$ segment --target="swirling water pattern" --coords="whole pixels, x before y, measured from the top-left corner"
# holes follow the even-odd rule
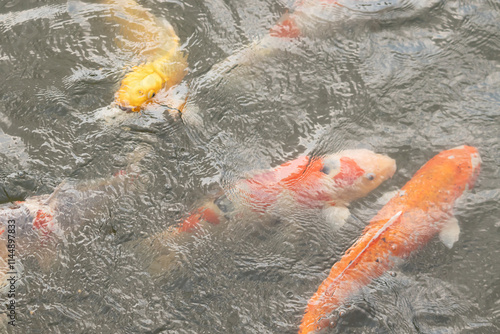
[[[184,124],[153,110],[112,127],[94,119],[95,111],[110,104],[125,69],[143,60],[115,43],[119,27],[107,19],[109,9],[100,3],[72,0],[31,1],[1,0],[0,5],[0,151],[1,203],[50,192],[64,180],[82,181],[108,176],[127,165],[126,155],[142,144],[152,150],[141,163],[141,177],[149,184],[147,192],[128,193],[97,214],[73,219],[82,226],[69,232],[54,251],[29,240],[31,251],[22,259],[25,270],[18,292],[18,327],[24,333],[132,333],[295,333],[308,300],[335,262],[359,234],[365,224],[381,207],[376,198],[403,185],[421,165],[441,150],[464,144],[477,146],[483,159],[482,171],[474,191],[463,198],[456,212],[462,231],[460,240],[451,251],[435,240],[392,273],[379,278],[353,300],[351,311],[332,333],[496,333],[500,331],[500,256],[498,248],[500,233],[500,5],[495,0],[399,1],[352,1],[335,23],[316,16],[321,32],[300,39],[262,61],[231,72],[220,82],[199,81],[194,94],[201,124]],[[141,265],[140,256],[128,245],[176,224],[206,196],[255,170],[267,169],[303,154],[322,154],[350,147],[363,147],[392,156],[399,165],[395,176],[375,192],[351,205],[353,216],[339,233],[335,231],[315,212],[285,214],[282,220],[272,225],[241,219],[225,226],[216,226],[175,246],[175,264],[154,278]],[[155,16],[167,19],[174,26],[189,53],[189,73],[186,80],[196,80],[210,72],[211,67],[265,34],[292,3],[266,0],[141,1]],[[37,259],[50,250],[57,258],[48,269],[38,264]]]

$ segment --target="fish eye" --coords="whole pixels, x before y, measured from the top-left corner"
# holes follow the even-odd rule
[[[329,174],[329,173],[331,170],[332,169],[328,166],[323,166],[323,169],[322,167],[321,172],[325,174]]]
[[[148,94],[148,98],[152,98],[156,95],[154,91],[150,91]]]
[[[375,179],[375,174],[373,173],[367,173],[365,176],[367,179],[371,181]]]

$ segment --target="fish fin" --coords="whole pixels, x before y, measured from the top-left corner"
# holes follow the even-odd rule
[[[67,179],[64,179],[55,189],[51,195],[47,198],[43,204],[52,207],[54,199],[55,199],[56,195],[60,192],[63,187],[67,182]]]
[[[187,125],[192,126],[192,127],[201,129],[203,126],[203,119],[200,112],[199,107],[193,103],[189,101],[187,101],[183,108],[181,115],[182,122]]]
[[[188,99],[189,87],[185,82],[182,82],[176,85],[175,85],[169,89],[166,93],[156,97],[155,102],[166,108],[171,115],[179,114],[183,112]]]
[[[382,206],[386,204],[394,197],[398,195],[402,195],[400,194],[400,190],[393,190],[395,191],[390,191],[385,193],[380,197],[376,201],[378,205],[382,205]]]
[[[350,216],[350,212],[348,208],[344,206],[326,206],[323,210],[323,214],[327,222],[329,222],[335,229],[336,230],[340,230],[338,229],[342,228],[346,221]]]
[[[450,249],[452,248],[455,242],[459,240],[460,228],[457,220],[455,217],[451,217],[444,225],[439,234],[439,238],[443,243],[444,245]]]
[[[139,173],[140,171],[139,165],[146,155],[147,155],[152,152],[152,147],[146,144],[140,144],[131,152],[127,154],[127,159],[128,165],[127,163],[126,173]]]

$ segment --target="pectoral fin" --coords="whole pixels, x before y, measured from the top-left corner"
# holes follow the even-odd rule
[[[328,206],[323,209],[323,214],[327,222],[328,222],[337,230],[341,228],[349,217],[350,216],[350,212],[348,208],[344,206]]]
[[[445,223],[442,229],[439,234],[439,237],[445,246],[451,249],[452,248],[454,243],[459,240],[460,228],[458,224],[458,222],[456,218],[452,217]]]

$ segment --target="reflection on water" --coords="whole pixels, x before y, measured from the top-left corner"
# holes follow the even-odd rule
[[[243,51],[265,36],[292,3],[267,1],[140,1],[155,16],[170,21],[189,54],[189,71],[184,82],[190,86],[190,100],[196,111],[196,122],[179,120],[159,106],[111,124],[96,119],[96,113],[109,107],[125,71],[145,59],[115,42],[120,27],[109,19],[109,7],[102,3],[54,0],[49,2],[0,0],[0,72],[3,78],[0,108],[0,203],[51,193],[65,180],[74,184],[107,177],[127,166],[127,155],[143,144],[153,149],[142,161],[140,175],[148,186],[123,196],[103,195],[112,201],[98,216],[72,218],[75,226],[55,245],[42,245],[35,240],[26,240],[23,277],[17,293],[17,324],[22,332],[61,332],[296,333],[307,302],[335,262],[359,235],[366,222],[380,209],[377,198],[404,185],[416,170],[439,151],[467,143],[478,148],[484,163],[474,191],[463,198],[455,212],[463,233],[451,251],[435,240],[393,272],[376,280],[354,299],[346,317],[333,332],[393,333],[497,333],[500,329],[499,281],[500,257],[498,253],[500,180],[499,128],[500,124],[500,43],[499,26],[500,6],[492,0],[345,2],[332,19],[328,11],[304,14],[308,28],[318,31],[276,47],[274,53],[216,77],[214,71],[228,57]],[[318,213],[292,215],[270,225],[236,218],[229,224],[209,227],[176,245],[173,269],[155,278],[142,268],[141,258],[155,249],[138,254],[129,246],[179,223],[194,208],[221,187],[228,186],[252,172],[271,168],[304,154],[324,155],[345,148],[367,148],[393,157],[399,166],[395,176],[368,196],[351,204],[352,216],[340,231],[333,230]],[[48,269],[38,259],[49,253],[56,257]]]

